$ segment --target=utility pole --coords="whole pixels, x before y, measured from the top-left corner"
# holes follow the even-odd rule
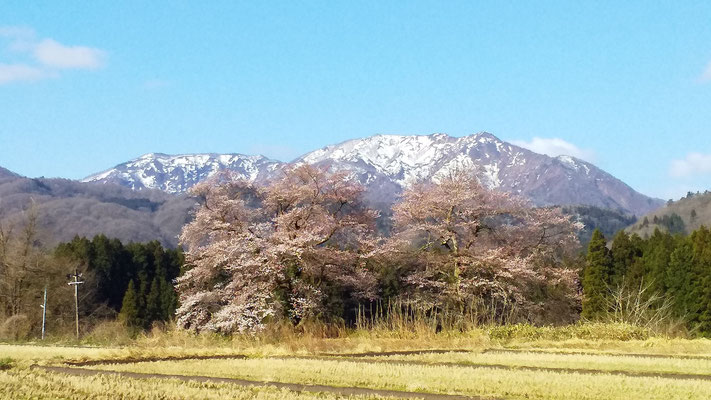
[[[45,337],[45,328],[46,316],[47,296],[47,286],[45,286],[44,291],[44,299],[43,303],[40,307],[43,309],[42,318],[42,335],[41,337],[43,341]]]
[[[83,275],[80,272],[79,274],[75,268],[75,274],[68,274],[67,277],[69,279],[75,279],[67,284],[70,285],[74,285],[75,303],[75,314],[76,334],[76,338],[79,339],[79,324],[78,301],[78,285],[82,284],[85,282],[78,279]]]

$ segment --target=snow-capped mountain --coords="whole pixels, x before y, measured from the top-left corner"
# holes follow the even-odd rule
[[[417,181],[435,180],[453,170],[464,168],[474,170],[481,182],[491,188],[525,196],[537,205],[573,205],[582,204],[622,210],[635,215],[641,215],[659,207],[663,201],[642,195],[614,177],[591,164],[569,156],[548,157],[502,141],[490,134],[484,132],[464,137],[454,137],[444,134],[420,136],[379,135],[348,141],[316,150],[296,159],[293,163],[326,164],[337,170],[347,170],[361,183],[366,186],[368,199],[379,208],[387,208],[404,188]],[[222,169],[230,169],[252,181],[266,178],[285,164],[259,156],[201,154],[196,155],[169,156],[161,154],[148,154],[109,170],[89,177],[84,181],[113,182],[136,189],[155,188],[174,193],[183,192],[196,183]]]
[[[229,170],[235,172],[239,177],[252,181],[259,180],[282,166],[282,162],[269,159],[263,156],[256,156],[237,154],[202,154],[168,155],[160,153],[150,153],[97,174],[84,178],[82,182],[91,182],[114,183],[137,190],[146,189],[158,189],[171,193],[182,193],[186,191],[192,186],[222,170]]]
[[[457,138],[442,134],[423,136],[378,135],[363,139],[350,140],[336,145],[326,147],[307,154],[298,159],[296,163],[320,164],[326,162],[338,169],[346,169],[355,173],[361,183],[367,185],[382,175],[402,187],[406,187],[415,182],[435,178],[454,169],[469,169],[480,170],[479,176],[483,183],[491,188],[499,188],[502,182],[499,176],[498,162],[491,162],[492,157],[499,158],[502,151],[511,150],[510,146],[487,133],[480,133],[469,137]],[[513,157],[513,164],[524,162],[522,157]]]
[[[352,140],[326,147],[304,155],[296,161],[314,164],[327,163],[336,169],[352,171],[358,180],[370,189],[374,187],[379,190],[369,190],[369,195],[388,201],[381,196],[388,194],[379,189],[385,186],[405,187],[416,181],[437,179],[455,169],[471,169],[476,173],[482,183],[490,188],[518,194],[528,198],[536,205],[572,205],[583,204],[622,210],[639,216],[658,207],[664,202],[640,194],[619,180],[589,163],[570,156],[548,157],[503,141],[489,133],[483,132],[477,134],[459,138],[441,134],[421,136],[378,135],[366,138]]]

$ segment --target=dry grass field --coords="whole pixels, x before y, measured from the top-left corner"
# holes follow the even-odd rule
[[[574,334],[549,331],[501,336],[501,332],[481,330],[458,334],[442,333],[427,336],[363,333],[330,339],[304,335],[279,340],[194,336],[178,332],[155,333],[143,336],[123,346],[84,346],[25,344],[0,344],[0,399],[107,399],[111,398],[172,399],[278,399],[403,398],[442,399],[706,399],[711,391],[711,341],[703,339],[676,339],[661,337],[619,337],[619,327],[609,327],[610,337],[588,338],[581,328]]]

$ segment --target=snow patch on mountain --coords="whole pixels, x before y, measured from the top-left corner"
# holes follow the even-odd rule
[[[273,171],[284,163],[261,156],[254,156],[238,154],[198,154],[168,155],[160,153],[149,153],[105,171],[85,178],[82,182],[108,182],[117,183],[135,190],[148,189],[159,189],[171,193],[180,193],[184,192],[197,183],[212,176],[222,170],[231,170],[239,177],[252,182],[257,180],[262,175]]]
[[[138,190],[146,188],[159,189],[172,193],[184,192],[195,184],[224,169],[231,170],[239,176],[253,182],[268,179],[284,166],[306,164],[328,165],[334,170],[345,171],[366,187],[368,199],[383,204],[394,202],[402,191],[414,183],[424,181],[437,181],[457,170],[472,171],[486,187],[522,195],[537,205],[574,205],[583,204],[623,210],[637,215],[641,215],[659,206],[663,201],[644,196],[594,165],[570,156],[551,157],[502,141],[490,133],[482,132],[470,136],[454,137],[444,134],[400,136],[396,135],[379,135],[346,141],[310,152],[288,164],[258,156],[235,154],[189,154],[172,156],[159,153],[150,153],[87,178],[83,181],[112,182]]]

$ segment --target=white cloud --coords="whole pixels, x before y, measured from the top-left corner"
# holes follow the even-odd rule
[[[676,160],[672,160],[669,172],[672,177],[688,177],[694,175],[711,174],[711,154],[705,154],[693,152],[688,154],[684,159]]]
[[[36,41],[36,34],[34,30],[26,27],[8,26],[0,26],[0,38],[4,38],[9,41],[7,48],[12,51],[19,52],[31,52],[35,45]]]
[[[530,150],[534,152],[548,155],[552,157],[563,155],[571,156],[590,162],[594,162],[596,159],[596,155],[594,151],[586,149],[582,149],[571,143],[559,138],[546,138],[534,137],[531,141],[513,140],[510,142],[516,145]]]
[[[0,64],[0,85],[13,82],[22,81],[34,81],[50,77],[52,74],[39,68],[24,64]]]
[[[39,38],[33,29],[25,27],[7,26],[0,26],[0,50],[5,49],[15,53],[13,58],[18,59],[12,63],[4,63],[0,59],[0,85],[15,82],[30,82],[59,76],[58,71],[72,69],[95,69],[101,67],[105,64],[106,52],[100,49],[82,46],[65,45],[51,38]]]
[[[95,69],[102,66],[105,58],[105,52],[98,49],[82,46],[66,46],[52,39],[44,39],[35,46],[34,55],[37,60],[44,65],[49,67],[61,69]]]
[[[701,83],[707,83],[711,82],[711,62],[709,62],[705,69],[702,73],[699,79]]]
[[[25,38],[25,39],[35,37],[35,31],[31,28],[19,26],[0,26],[0,37],[5,37],[14,39]]]

